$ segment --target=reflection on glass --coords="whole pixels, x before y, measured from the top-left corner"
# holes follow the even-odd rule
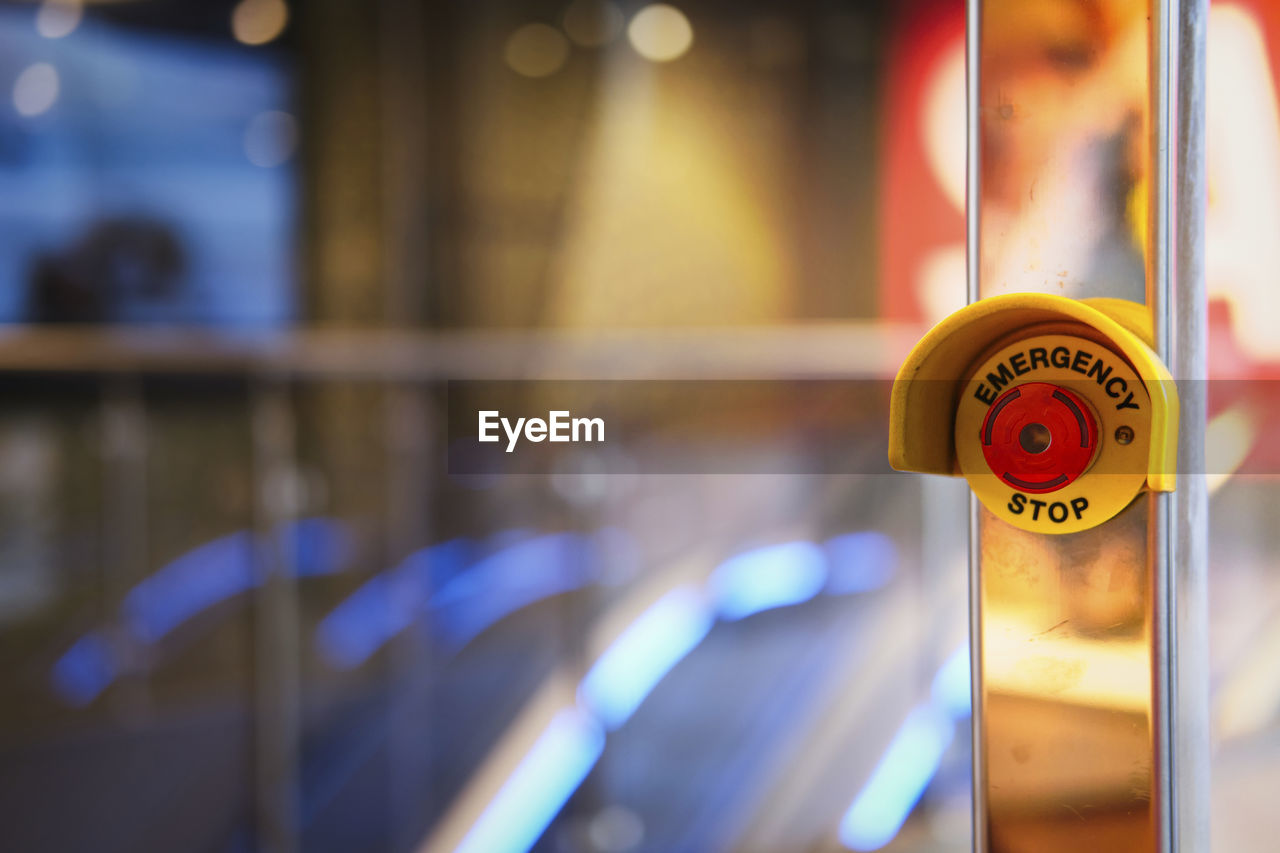
[[[983,725],[988,842],[992,851],[1154,850],[1152,751],[1151,596],[1146,557],[1147,499],[1140,498],[1115,520],[1092,530],[1061,537],[1036,537],[985,516],[982,537]]]
[[[1072,0],[990,0],[984,4],[981,111],[982,181],[981,277],[984,295],[1012,291],[1033,290],[1078,296],[1105,295],[1142,301],[1144,292],[1143,241],[1145,237],[1148,140],[1148,2],[1127,0],[1102,4]]]
[[[1154,801],[1153,584],[1147,549],[1148,498],[1141,497],[1117,518],[1095,530],[1059,537],[1038,537],[1006,526],[984,511],[980,522],[981,692],[981,787],[988,850],[1004,853],[1155,850],[1157,829]],[[1144,300],[1149,145],[1149,2],[1140,0],[1100,4],[1071,0],[985,0],[981,54],[981,186],[980,271],[982,296],[1017,290]]]
[[[278,54],[121,26],[76,3],[8,6],[0,10],[0,41],[7,101],[0,110],[0,322],[83,323],[193,323],[258,327],[279,325],[294,318],[291,242],[293,237],[295,184],[292,163],[297,132],[290,111],[291,79]],[[285,6],[255,1],[241,6]]]

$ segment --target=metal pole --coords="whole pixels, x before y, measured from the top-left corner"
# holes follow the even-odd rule
[[[966,283],[967,301],[972,304],[980,298],[981,177],[982,161],[981,86],[982,0],[966,0]],[[981,742],[983,705],[982,628],[980,609],[980,505],[976,495],[969,494],[969,623],[971,682],[972,795],[971,799],[973,850],[987,851],[986,791],[985,760]]]
[[[1174,203],[1172,222],[1172,298],[1162,321],[1168,329],[1156,339],[1166,341],[1167,350],[1160,353],[1180,386],[1179,488],[1169,496],[1171,528],[1168,532],[1169,606],[1173,627],[1170,646],[1172,690],[1170,706],[1173,808],[1171,826],[1176,851],[1209,851],[1209,802],[1208,527],[1205,450],[1207,363],[1207,298],[1204,249],[1207,188],[1205,157],[1205,82],[1208,0],[1182,0],[1170,20],[1169,45],[1175,56],[1170,72],[1177,96],[1173,118],[1176,134],[1172,172]]]
[[[1207,851],[1207,664],[1205,579],[1207,508],[1203,477],[1205,344],[1203,99],[1205,1],[1154,0],[1125,20],[1119,6],[1101,14],[1064,4],[1061,12],[1092,23],[1091,42],[1064,45],[1021,4],[968,2],[968,289],[970,301],[999,292],[1036,290],[1078,297],[1146,297],[1155,349],[1179,381],[1183,399],[1178,492],[1141,497],[1118,517],[1093,530],[1049,538],[1009,528],[974,501],[971,514],[971,627],[974,723],[974,849],[980,851]],[[1112,172],[1127,169],[1126,154],[1139,132],[1129,120],[1137,104],[1149,145],[1144,174],[1146,225],[1140,265],[1117,262],[1134,243],[1128,219],[1105,220],[1106,211],[1131,208]],[[1126,36],[1147,37],[1148,66],[1137,72],[1125,62]],[[1080,61],[1067,73],[1038,58],[1051,48],[1076,50]],[[1024,88],[1027,80],[1051,81],[1055,72],[1071,80],[1057,92]],[[1098,210],[1099,234],[1079,236],[1081,210]],[[984,162],[983,147],[999,145],[1003,156]],[[1025,62],[1044,62],[1029,75]]]
[[[1209,850],[1209,754],[1207,565],[1208,507],[1205,473],[1207,334],[1204,234],[1207,203],[1204,144],[1207,0],[1158,0],[1152,9],[1153,194],[1147,294],[1157,352],[1168,366],[1180,389],[1179,484],[1176,493],[1154,496],[1150,556],[1157,585],[1156,602],[1160,625],[1155,661],[1162,723],[1158,728],[1164,851]]]

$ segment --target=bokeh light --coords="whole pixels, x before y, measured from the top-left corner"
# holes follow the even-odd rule
[[[68,35],[78,27],[83,17],[83,8],[81,0],[45,0],[36,12],[35,26],[38,33],[45,38],[56,39]]]
[[[20,73],[14,84],[13,95],[14,108],[22,115],[30,117],[39,115],[49,110],[57,100],[60,89],[60,82],[57,70],[48,63],[41,62],[29,66]]]
[[[508,66],[519,75],[534,78],[545,77],[555,73],[563,66],[568,57],[569,45],[565,36],[556,29],[544,23],[531,23],[518,28],[508,39],[505,47],[504,58]]]
[[[274,40],[282,33],[288,22],[289,13],[286,3],[281,0],[241,0],[232,11],[231,27],[233,35],[239,42],[249,45],[262,45]]]
[[[634,16],[628,28],[628,37],[634,49],[643,57],[655,62],[667,62],[675,60],[687,52],[692,45],[694,36],[692,27],[688,19],[678,8],[665,4],[653,4],[642,9]]]

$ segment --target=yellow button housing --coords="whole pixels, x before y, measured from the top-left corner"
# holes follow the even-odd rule
[[[1012,525],[1035,532],[1068,533],[1098,525],[1123,509],[1141,490],[1172,491],[1175,487],[1178,410],[1177,390],[1167,370],[1152,350],[1149,319],[1144,306],[1116,299],[1073,300],[1058,296],[1026,293],[995,296],[967,306],[939,323],[915,346],[899,373],[891,393],[889,461],[898,470],[965,476],[984,505]],[[1084,399],[1097,419],[1099,447],[1087,471],[1058,494],[1021,493],[990,470],[982,451],[981,426],[997,395],[1020,384],[1039,381],[1062,385]]]

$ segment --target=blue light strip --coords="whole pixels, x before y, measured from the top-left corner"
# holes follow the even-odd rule
[[[968,644],[955,651],[939,669],[932,683],[930,700],[912,709],[867,782],[843,817],[839,829],[840,840],[848,848],[857,851],[879,850],[895,837],[938,770],[943,756],[954,736],[956,722],[970,714],[970,681]]]
[[[55,662],[51,675],[52,686],[70,704],[82,707],[94,700],[117,677],[118,671],[112,649],[104,635],[99,632],[92,632],[82,637]]]
[[[593,768],[603,751],[605,736],[598,723],[578,709],[564,709],[557,714],[484,811],[456,849],[456,853],[523,853],[531,848]]]
[[[797,604],[810,600],[821,591],[827,579],[827,561],[822,549],[810,542],[794,542],[754,549],[727,560],[714,570],[709,581],[710,591],[720,617],[727,620],[737,620],[770,609]]]
[[[415,552],[395,568],[371,578],[324,617],[316,628],[315,641],[321,654],[334,668],[350,669],[364,664],[373,654],[427,611],[431,612],[430,628],[454,652],[512,613],[543,600],[599,582],[604,562],[625,557],[631,542],[609,527],[592,537],[570,532],[529,537],[526,531],[502,531],[489,541],[501,545],[476,561],[469,541],[453,540]]]
[[[615,729],[624,723],[667,673],[700,643],[712,626],[714,618],[700,592],[691,586],[681,586],[670,591],[639,616],[598,659],[581,683],[578,693],[580,702],[609,729]]]
[[[934,705],[957,721],[971,714],[971,683],[969,649],[966,643],[960,647],[949,657],[936,674],[931,687],[931,698]]]
[[[133,635],[146,643],[156,642],[194,616],[218,603],[255,587],[261,582],[262,556],[259,550],[274,543],[244,530],[211,541],[187,552],[147,577],[128,592],[123,603],[123,615]],[[272,535],[295,554],[297,576],[327,575],[339,571],[351,558],[354,549],[353,538],[344,525],[328,519],[312,518],[290,523],[276,530]]]
[[[925,704],[912,710],[897,733],[865,786],[859,793],[842,819],[839,829],[840,841],[854,851],[871,851],[881,848],[894,838],[937,770],[943,754],[954,736],[954,720],[931,704]]]
[[[320,652],[329,663],[339,669],[352,669],[362,664],[389,640],[410,624],[420,603],[416,589],[405,589],[406,584],[396,585],[404,576],[379,574],[362,585],[337,608],[324,617],[316,629],[316,642]]]
[[[242,531],[209,542],[186,553],[143,580],[128,592],[122,606],[125,621],[134,636],[146,643],[154,643],[203,610],[255,586],[257,569],[252,534]]]
[[[484,559],[440,588],[432,598],[431,609],[436,616],[435,625],[455,649],[460,648],[508,615],[538,601],[583,587],[596,581],[604,560],[599,544],[595,539],[574,533],[560,533],[541,536],[513,545]]]
[[[833,595],[839,595],[870,592],[883,587],[892,579],[898,564],[898,548],[890,537],[878,531],[861,531],[836,536],[826,541],[822,546],[828,558],[828,579],[825,593]]]
[[[322,656],[338,669],[350,669],[361,665],[388,641],[413,622],[421,613],[431,592],[440,583],[447,583],[455,579],[471,561],[472,546],[469,540],[453,539],[413,552],[392,570],[377,575],[365,582],[324,617],[316,628],[315,641]]]
[[[563,711],[557,721],[573,714],[555,735],[549,727],[476,822],[455,853],[524,853],[533,847],[603,751],[605,731],[615,729],[626,722],[664,677],[704,639],[718,616],[729,621],[773,608],[801,603],[824,591],[835,595],[868,591],[881,587],[891,579],[897,562],[897,550],[889,538],[873,531],[836,537],[820,546],[804,541],[764,547],[730,558],[714,570],[705,595],[692,585],[674,588],[643,612],[599,657],[578,687],[578,711]],[[923,791],[951,737],[952,727],[935,723],[946,716],[929,708],[921,720],[937,724],[929,730],[920,722],[911,727],[940,740],[944,728],[946,737],[918,789]],[[900,752],[920,752],[921,736],[908,729]],[[904,775],[894,767],[904,759],[887,757],[881,761],[890,765],[885,786]],[[899,827],[919,791],[903,811]]]
[[[121,619],[131,638],[142,644],[155,644],[189,620],[212,607],[256,587],[261,581],[260,548],[281,543],[293,550],[297,576],[327,575],[344,569],[354,553],[354,538],[345,524],[328,518],[309,518],[283,525],[271,534],[276,539],[255,537],[246,530],[225,535],[188,551],[138,583],[126,595],[121,606]],[[94,700],[120,674],[119,651],[104,632],[91,632],[83,636],[55,661],[50,677],[54,690],[71,704],[82,706]]]

